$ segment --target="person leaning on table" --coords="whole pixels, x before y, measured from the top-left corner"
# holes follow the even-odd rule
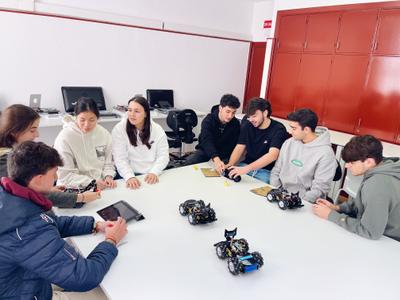
[[[128,107],[127,117],[114,126],[112,133],[112,147],[115,164],[120,175],[126,182],[128,188],[136,189],[140,187],[141,183],[135,176],[145,174],[144,181],[148,184],[155,184],[159,181],[159,177],[169,162],[169,148],[166,134],[161,126],[151,120],[149,105],[145,97],[137,96],[129,100]]]
[[[114,222],[95,222],[94,217],[75,217],[57,216],[46,212],[51,209],[52,203],[45,196],[53,186],[58,166],[62,166],[62,160],[56,150],[40,142],[26,141],[16,147],[8,159],[8,169],[9,177],[2,177],[0,184],[0,299],[53,299],[82,299],[79,295],[69,292],[85,292],[93,289],[100,284],[118,253],[116,246],[127,233],[126,222],[120,218]],[[97,245],[86,259],[64,240],[65,237],[88,234],[99,231],[105,233],[105,240]],[[52,291],[52,283],[66,291]]]
[[[313,206],[313,212],[319,217],[330,220],[349,231],[370,239],[378,239],[383,235],[390,237],[400,242],[400,161],[398,157],[394,158],[383,158],[382,154],[383,150],[381,142],[371,135],[353,137],[346,145],[342,152],[342,159],[346,162],[345,167],[355,176],[363,176],[362,182],[355,198],[343,203],[339,205],[334,205],[326,200],[320,199]]]

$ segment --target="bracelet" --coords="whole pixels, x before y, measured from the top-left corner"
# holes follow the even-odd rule
[[[116,247],[117,243],[117,242],[115,238],[111,236],[110,238],[110,236],[106,236],[105,242],[106,241],[108,240],[113,242]]]
[[[97,229],[99,223],[101,222],[99,221],[95,221],[97,222],[94,222],[92,233],[95,235],[98,231],[98,227]]]

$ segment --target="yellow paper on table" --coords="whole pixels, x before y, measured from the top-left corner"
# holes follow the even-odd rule
[[[215,170],[211,168],[201,168],[201,170],[205,177],[220,177],[220,174]]]
[[[264,187],[257,188],[250,190],[252,192],[256,194],[257,195],[265,197],[272,188],[273,187],[268,186],[264,186]]]

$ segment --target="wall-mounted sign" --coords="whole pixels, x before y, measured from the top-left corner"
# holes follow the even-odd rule
[[[271,28],[272,26],[272,20],[265,20],[263,24],[263,28]]]

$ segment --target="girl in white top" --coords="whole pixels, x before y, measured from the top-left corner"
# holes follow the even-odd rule
[[[57,136],[54,146],[62,157],[64,162],[64,166],[58,168],[58,182],[69,187],[86,187],[92,180],[96,180],[97,185],[99,189],[114,188],[116,184],[113,179],[116,173],[112,158],[111,135],[106,129],[97,124],[99,113],[96,102],[90,98],[82,97],[78,101],[75,107],[75,111],[76,119],[67,114],[63,119],[64,125],[62,130]]]
[[[135,174],[146,174],[144,181],[149,184],[154,184],[158,182],[158,178],[169,161],[169,149],[166,135],[161,126],[151,121],[149,105],[145,98],[136,96],[128,102],[128,108],[127,117],[117,124],[112,131],[113,147],[113,154],[116,166],[119,173],[126,182],[127,187],[135,189],[140,188],[140,182],[135,176]]]

